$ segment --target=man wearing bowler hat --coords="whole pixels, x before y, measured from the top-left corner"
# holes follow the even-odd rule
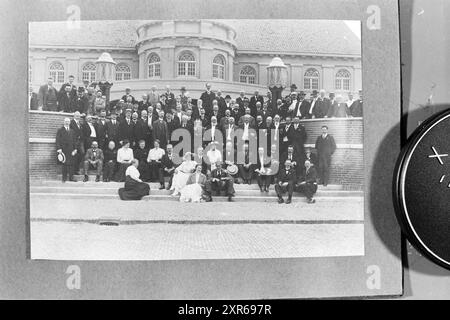
[[[76,138],[75,133],[70,127],[71,120],[68,118],[64,118],[64,125],[57,131],[56,138],[56,147],[60,163],[62,163],[62,182],[66,182],[68,177],[70,181],[75,181],[73,177],[74,171],[74,157],[77,153],[76,142]]]

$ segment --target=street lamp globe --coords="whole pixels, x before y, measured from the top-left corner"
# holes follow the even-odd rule
[[[105,97],[106,95],[106,104],[109,110],[110,94],[110,90],[112,86],[116,76],[116,62],[112,58],[110,54],[104,51],[100,56],[95,63],[96,65],[96,78],[97,84],[99,88],[102,92]]]
[[[269,89],[272,94],[272,107],[276,107],[276,101],[282,98],[282,93],[284,89],[287,85],[288,76],[287,75],[287,68],[286,66],[280,57],[274,57],[271,62],[267,68],[268,84]]]

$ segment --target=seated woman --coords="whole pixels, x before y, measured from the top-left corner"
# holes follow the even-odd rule
[[[195,168],[195,173],[191,174],[187,182],[187,184],[181,191],[180,202],[190,202],[188,201],[197,202],[201,202],[202,199],[203,189],[205,187],[207,179],[206,176],[202,172],[202,164],[197,164]]]
[[[187,181],[194,170],[197,163],[191,159],[192,155],[189,151],[183,157],[183,161],[175,170],[172,182],[172,186],[170,190],[173,190],[172,196],[179,196],[181,189],[186,186]]]
[[[117,158],[118,170],[116,174],[116,179],[114,179],[118,182],[124,182],[125,180],[125,173],[127,169],[131,164],[131,162],[134,158],[133,150],[130,147],[130,143],[126,138],[123,142],[123,147],[118,150],[117,154]]]
[[[139,160],[133,159],[130,166],[126,169],[125,176],[126,176],[124,188],[120,188],[118,191],[120,199],[123,200],[141,200],[145,196],[149,195],[150,191],[150,188],[148,184],[143,182],[140,178],[140,174],[138,170]]]

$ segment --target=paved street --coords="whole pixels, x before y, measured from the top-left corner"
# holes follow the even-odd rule
[[[336,201],[320,201],[313,206],[301,202],[289,205],[279,205],[275,203],[214,203],[192,204],[162,201],[146,202],[128,202],[106,199],[74,199],[66,200],[32,196],[30,201],[31,211],[31,251],[33,259],[92,260],[157,260],[180,259],[220,259],[310,257],[364,255],[363,201],[343,199]],[[97,224],[99,220],[114,221],[119,222],[119,226],[105,226]]]
[[[263,258],[314,257],[364,255],[364,240],[363,224],[231,224],[226,225],[172,224],[151,224],[104,226],[86,223],[32,222],[31,227],[31,255],[33,259],[90,260],[162,260],[185,259],[230,259]]]
[[[124,222],[186,221],[294,221],[348,221],[364,221],[363,208],[363,197],[357,200],[344,198],[336,200],[317,199],[317,203],[310,205],[305,202],[298,202],[288,205],[275,203],[254,202],[248,203],[244,202],[198,203],[183,203],[171,201],[136,201],[132,202],[113,199],[56,199],[31,195],[30,203],[31,213],[31,219],[38,220],[71,221],[75,220],[91,222],[106,217],[118,219]]]

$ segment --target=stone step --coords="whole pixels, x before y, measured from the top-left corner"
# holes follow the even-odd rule
[[[118,183],[116,186],[111,186],[107,183],[96,183],[98,185],[90,184],[90,186],[86,186],[82,183],[68,183],[62,184],[61,182],[61,186],[35,186],[33,184],[30,188],[30,192],[40,194],[44,193],[57,194],[88,195],[92,194],[105,195],[117,195],[118,189],[123,185]],[[248,185],[236,185],[235,190],[237,195],[247,197],[263,197],[267,196],[272,197],[276,197],[276,193],[273,186],[270,187],[269,192],[263,192],[262,194],[258,188],[254,188],[250,189]],[[316,194],[317,197],[340,197],[363,196],[362,191],[348,191],[328,189],[321,187]],[[152,184],[151,189],[151,195],[158,196],[169,196],[173,191],[165,190],[159,190],[159,184]]]
[[[95,193],[89,194],[54,193],[30,193],[30,197],[39,197],[37,198],[48,197],[54,199],[84,199],[88,198],[93,199],[103,199],[120,200],[119,196],[116,194],[99,194]],[[277,198],[273,196],[242,196],[238,195],[232,198],[236,202],[276,202]],[[168,201],[179,201],[179,197],[173,197],[169,195],[152,195],[147,196],[142,199],[144,201],[155,201],[159,200]],[[342,200],[342,196],[337,197],[321,197],[316,201],[329,201]],[[304,202],[306,201],[305,197],[304,197],[296,193],[292,199],[292,202]],[[213,202],[227,202],[228,198],[224,196],[213,196]],[[348,200],[360,201],[363,198],[359,196],[350,196],[344,198]],[[286,196],[283,197],[286,199]]]
[[[123,186],[123,183],[116,182],[112,181],[107,183],[101,181],[99,182],[95,182],[96,175],[89,176],[89,182],[83,182],[84,176],[79,175],[74,177],[78,182],[72,182],[68,181],[63,184],[60,179],[56,180],[30,180],[30,186],[46,186],[53,187],[51,186],[62,187],[68,186],[85,187],[89,188],[92,187],[96,187],[100,186],[104,187],[119,188]],[[255,179],[251,185],[243,184],[235,184],[235,190],[260,190]],[[323,189],[326,190],[344,190],[343,185],[329,185],[326,187],[319,185],[319,190]],[[151,189],[153,190],[159,188],[159,183],[149,183]]]

